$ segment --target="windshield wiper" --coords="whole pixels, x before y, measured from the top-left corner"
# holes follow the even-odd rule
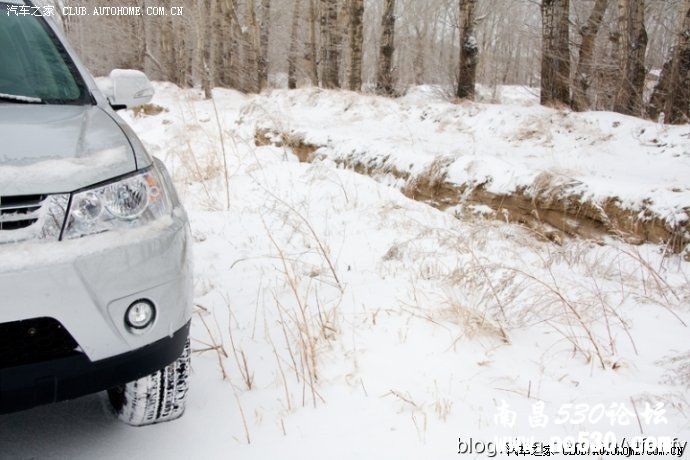
[[[4,93],[0,93],[0,101],[14,102],[18,103],[35,104],[43,104],[44,102],[42,99],[33,97],[18,95],[8,94]]]

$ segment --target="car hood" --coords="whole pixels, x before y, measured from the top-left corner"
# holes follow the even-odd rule
[[[116,122],[98,106],[38,105],[0,104],[0,196],[26,195],[70,192],[94,184],[134,171],[137,166],[130,142]]]

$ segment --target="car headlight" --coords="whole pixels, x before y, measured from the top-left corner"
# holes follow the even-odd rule
[[[171,214],[171,206],[164,182],[156,168],[150,168],[146,171],[124,177],[110,183],[74,193],[72,197],[63,238],[71,239],[116,229],[137,227],[153,221],[163,216]]]

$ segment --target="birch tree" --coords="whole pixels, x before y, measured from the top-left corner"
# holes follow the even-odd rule
[[[242,25],[236,0],[222,0],[223,22],[224,26],[221,30],[222,35],[223,55],[223,70],[221,80],[227,85],[244,91],[248,90],[246,79],[246,73],[248,70],[247,61],[243,58],[250,49],[248,39],[250,33],[248,28]]]
[[[258,61],[258,72],[259,88],[262,89],[266,88],[268,83],[268,54],[269,40],[270,20],[271,0],[262,0],[261,5],[260,43],[259,45],[260,53]]]
[[[415,37],[415,48],[416,48],[413,61],[414,73],[414,81],[416,85],[420,85],[424,83],[426,64],[426,58],[427,50],[426,46],[427,34],[427,27],[428,29],[427,21],[422,21],[422,24],[416,23],[413,25]]]
[[[331,30],[329,26],[329,5],[336,0],[319,0],[319,41],[320,47],[318,64],[319,62],[320,81],[323,87],[327,85],[325,83],[327,76],[326,77],[329,48],[328,50],[329,36]]]
[[[316,0],[307,0],[309,4],[309,18],[308,22],[309,26],[309,39],[305,56],[305,61],[307,69],[307,74],[309,75],[312,86],[318,86],[319,80],[318,74],[317,29],[317,15]]]
[[[147,22],[142,14],[138,19],[133,28],[135,34],[138,33],[140,34],[136,49],[136,55],[135,59],[136,63],[134,68],[144,70],[148,50],[147,29]],[[146,0],[141,0],[138,5],[142,10],[146,8]]]
[[[297,88],[297,68],[299,40],[299,25],[301,0],[295,0],[293,9],[289,55],[288,62],[288,88],[293,89]]]
[[[246,10],[245,14],[247,23],[242,32],[243,57],[242,62],[243,74],[242,74],[244,82],[242,88],[248,92],[259,92],[261,88],[260,81],[259,63],[260,57],[259,34],[259,28],[257,21],[254,0],[248,0],[246,6]]]
[[[326,30],[322,33],[323,41],[322,45],[324,49],[323,60],[324,58],[323,77],[323,83],[326,88],[339,88],[340,60],[340,39],[338,19],[338,0],[324,0],[321,6],[326,8],[322,13],[322,17],[326,17],[322,22]]]
[[[162,26],[160,29],[160,50],[162,55],[160,60],[163,74],[166,79],[180,84],[184,84],[177,74],[176,70],[179,63],[176,60],[176,35],[173,29],[173,20],[169,17],[165,17]]]
[[[209,23],[215,32],[211,35],[210,40],[209,60],[210,80],[211,86],[216,87],[222,85],[223,63],[224,56],[223,31],[224,25],[222,7],[223,0],[211,0],[211,7],[209,11]]]
[[[197,4],[198,8],[198,22],[197,45],[196,66],[196,73],[201,78],[202,86],[206,100],[212,97],[211,92],[212,88],[210,65],[210,45],[211,37],[202,32],[207,29],[207,26],[211,20],[210,13],[212,0],[203,0]]]
[[[359,91],[362,86],[362,71],[363,49],[363,30],[364,0],[350,0],[349,30],[350,40],[350,69],[348,82],[349,89],[353,91]]]
[[[456,94],[459,99],[474,99],[477,64],[479,51],[475,34],[475,14],[476,0],[460,0],[460,52],[458,85]]]
[[[569,104],[570,55],[569,44],[569,0],[542,0],[541,8],[542,24],[542,54],[541,77],[541,101],[542,105]]]
[[[620,37],[620,62],[619,66],[620,76],[620,82],[614,106],[614,110],[620,113],[636,116],[642,115],[642,104],[643,92],[646,75],[645,60],[647,43],[648,39],[645,24],[645,8],[644,1],[638,0],[618,0],[618,5]]]
[[[664,66],[658,83],[651,98],[648,110],[651,117],[656,118],[663,113],[668,123],[690,123],[690,0],[685,0],[682,5],[681,15],[682,21],[678,35],[677,41],[671,52],[671,56]]]
[[[377,92],[387,95],[392,95],[394,91],[393,64],[393,57],[395,49],[395,0],[384,0],[384,10],[381,25],[382,26],[381,39],[378,61],[377,82],[376,86]]]
[[[588,94],[589,89],[592,85],[592,81],[594,68],[594,56],[597,36],[599,32],[602,20],[605,14],[609,4],[609,0],[595,0],[595,3],[585,25],[581,28],[580,33],[582,40],[579,49],[579,57],[575,77],[573,92],[573,109],[579,111],[589,110],[591,103]]]

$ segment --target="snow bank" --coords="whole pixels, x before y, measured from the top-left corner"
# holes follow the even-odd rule
[[[553,110],[538,106],[494,105],[465,102],[457,105],[443,101],[433,88],[421,87],[396,100],[350,93],[308,89],[293,91],[273,91],[258,98],[244,109],[243,117],[254,121],[264,131],[295,138],[318,149],[318,156],[350,166],[358,165],[370,171],[391,172],[404,178],[402,187],[428,173],[441,160],[445,167],[434,180],[463,190],[479,187],[495,196],[526,194],[530,199],[543,192],[542,178],[548,177],[563,187],[550,189],[549,193],[575,198],[582,204],[605,208],[606,203],[616,202],[616,207],[643,221],[660,221],[674,233],[687,233],[690,204],[690,126],[660,126],[651,122],[607,112],[577,113]]]

